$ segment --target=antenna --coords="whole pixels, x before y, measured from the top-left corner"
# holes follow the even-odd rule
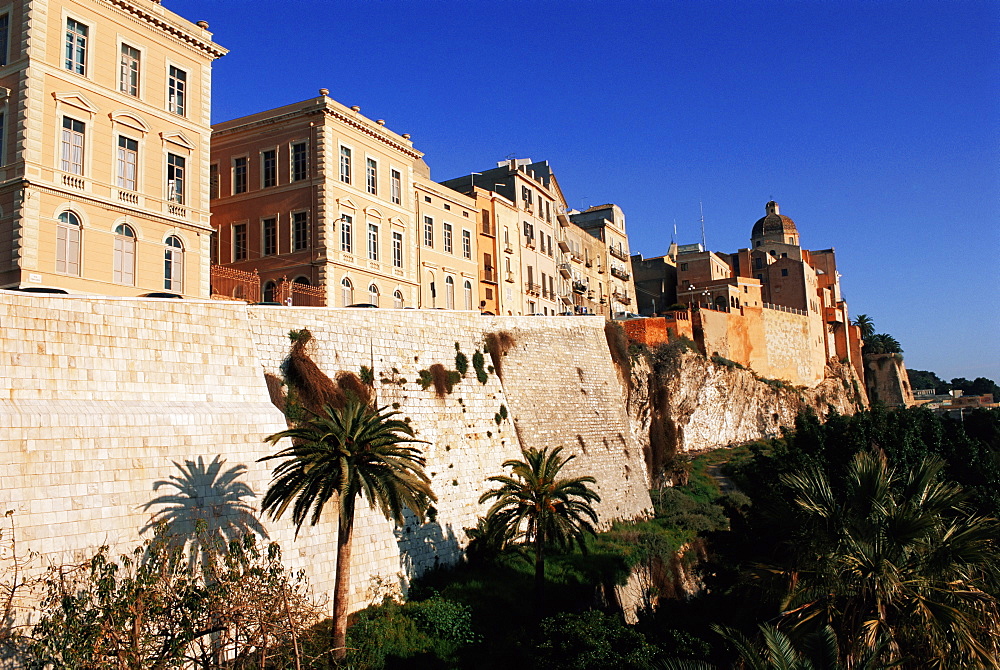
[[[705,234],[705,224],[703,210],[703,205],[702,201],[699,202],[700,210],[700,219],[702,240],[702,244],[703,250],[707,250],[707,244]]]

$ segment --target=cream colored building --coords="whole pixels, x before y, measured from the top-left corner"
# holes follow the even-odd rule
[[[420,232],[417,250],[419,259],[420,293],[418,307],[469,310],[480,310],[477,220],[479,213],[474,199],[431,181],[428,169],[423,175],[418,174],[414,180],[416,211]]]
[[[482,235],[481,274],[481,309],[501,315],[600,314],[609,317],[615,312],[626,311],[634,291],[628,264],[628,244],[621,209],[612,204],[577,213],[567,210],[565,196],[547,161],[532,162],[529,158],[500,161],[495,168],[443,182],[446,186],[465,193],[475,193],[482,220],[490,223],[490,234]],[[496,287],[489,282],[491,261],[496,270]],[[495,238],[495,249],[493,253],[486,247]]]
[[[207,178],[210,148],[211,63],[227,51],[213,42],[206,22],[191,23],[151,0],[16,0],[0,10],[0,287],[120,295],[161,292],[202,298],[209,294],[209,257],[211,229]]]
[[[336,307],[369,303],[388,308],[417,307],[420,303],[420,254],[416,213],[416,180],[427,169],[409,138],[387,129],[384,120],[372,120],[360,114],[360,107],[348,107],[332,99],[323,88],[318,97],[214,125],[212,148],[212,222],[218,234],[215,255],[220,265],[260,274],[264,301],[274,300],[276,287],[285,279],[319,288],[322,304]],[[457,243],[461,251],[461,224],[473,229],[473,220],[462,217],[461,206],[455,205]],[[455,282],[467,270],[460,257],[454,261],[464,269],[455,275]]]

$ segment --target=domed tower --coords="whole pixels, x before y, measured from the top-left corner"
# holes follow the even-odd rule
[[[768,242],[799,246],[799,234],[795,224],[791,218],[780,214],[778,203],[769,200],[766,204],[766,216],[760,219],[754,224],[751,235],[751,248],[759,247]]]

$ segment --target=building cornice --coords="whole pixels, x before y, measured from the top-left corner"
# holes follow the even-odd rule
[[[214,59],[220,58],[228,53],[227,49],[207,39],[202,38],[188,31],[183,30],[178,26],[141,8],[128,0],[106,0],[109,4],[154,27],[167,33],[184,42]]]

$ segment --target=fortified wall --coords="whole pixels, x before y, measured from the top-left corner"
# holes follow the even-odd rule
[[[397,528],[363,505],[359,507],[352,572],[352,610],[379,596],[371,588],[389,582],[404,588],[410,577],[432,566],[455,563],[466,540],[464,533],[486,509],[477,503],[489,476],[502,472],[502,461],[519,456],[521,446],[561,446],[576,456],[569,473],[595,475],[603,499],[598,508],[602,522],[645,514],[650,508],[641,449],[629,431],[623,391],[609,355],[600,318],[483,317],[469,312],[262,307],[212,302],[24,295],[0,291],[0,444],[5,462],[0,475],[0,510],[14,510],[19,546],[42,553],[35,566],[82,559],[104,543],[121,552],[148,538],[159,520],[173,521],[184,529],[203,519],[217,538],[252,529],[281,544],[287,566],[304,569],[317,593],[332,593],[336,547],[336,518],[329,514],[316,527],[304,527],[296,540],[291,521],[258,519],[255,513],[270,478],[270,466],[257,460],[277,450],[263,439],[286,428],[283,415],[272,403],[264,373],[277,375],[290,346],[289,331],[307,328],[314,334],[309,354],[327,375],[373,367],[378,403],[395,406],[412,420],[423,445],[438,502],[431,521]],[[471,361],[476,350],[483,351],[486,333],[508,332],[512,345],[498,364],[486,353],[486,364],[494,368],[482,384],[471,369],[449,394],[440,396],[418,384],[419,373],[437,362],[452,370],[459,350]]]

